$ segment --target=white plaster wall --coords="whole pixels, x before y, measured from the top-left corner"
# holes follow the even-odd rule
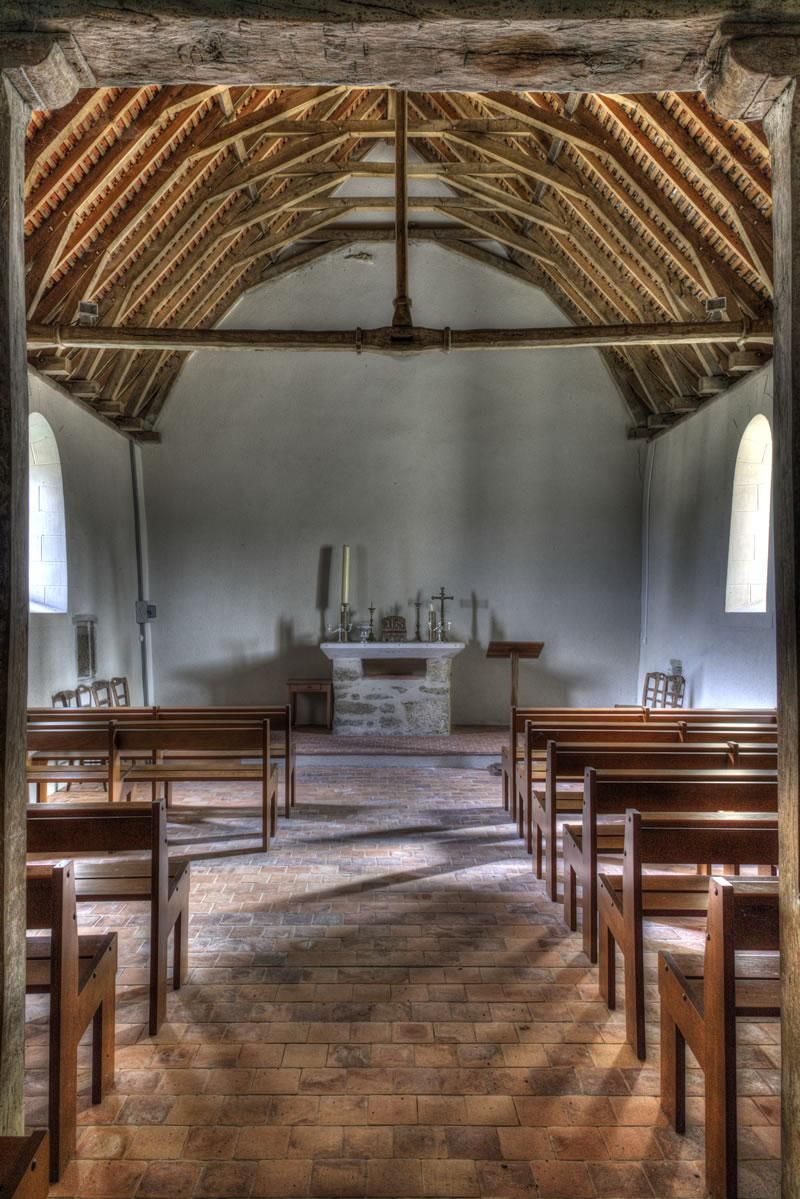
[[[68,571],[68,611],[64,613],[31,613],[29,631],[29,703],[49,705],[53,691],[76,685],[73,615],[86,612],[97,616],[98,678],[125,674],[130,680],[134,702],[141,697],[141,676],[138,631],[134,616],[137,587],[129,450],[127,440],[102,425],[33,374],[29,378],[30,410],[42,413],[52,427],[60,453],[65,502]]]
[[[773,705],[776,697],[774,603],[771,562],[767,613],[725,613],[725,590],[734,468],[741,435],[752,417],[759,412],[772,419],[772,376],[770,366],[746,378],[714,402],[652,444],[652,480],[645,536],[641,671],[668,670],[671,657],[682,660],[686,679],[689,705]]]
[[[459,722],[503,721],[508,704],[508,663],[484,660],[489,637],[544,639],[541,662],[522,666],[523,700],[580,704],[628,700],[636,689],[640,610],[641,448],[627,441],[624,406],[597,353],[573,351],[420,355],[400,360],[368,354],[192,354],[175,386],[160,423],[163,445],[144,448],[152,598],[159,606],[152,630],[158,702],[283,701],[287,676],[330,673],[317,645],[323,620],[335,620],[341,543],[353,546],[352,602],[363,619],[371,599],[384,613],[397,603],[412,627],[411,597],[448,587],[454,632],[471,643],[454,664],[454,719]],[[388,323],[393,293],[393,246],[366,245],[347,249],[243,297],[223,322],[228,327],[350,327]],[[543,294],[437,247],[412,245],[410,263],[415,322],[440,326],[564,324],[564,318]],[[326,547],[334,547],[327,612],[320,615],[320,568]]]

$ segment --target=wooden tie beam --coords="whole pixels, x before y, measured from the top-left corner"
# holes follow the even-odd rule
[[[691,344],[733,344],[739,346],[772,343],[772,321],[767,319],[743,320],[724,322],[672,322],[564,327],[459,330],[453,329],[404,328],[401,340],[392,327],[345,330],[272,330],[180,328],[97,327],[28,324],[28,350],[70,349],[160,350],[189,353],[196,350],[283,351],[341,351],[414,352],[435,350],[540,349]]]

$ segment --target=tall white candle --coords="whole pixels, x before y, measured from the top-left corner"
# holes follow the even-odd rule
[[[341,587],[341,604],[345,605],[349,604],[349,579],[350,557],[350,549],[349,545],[345,544],[342,549],[342,564]]]

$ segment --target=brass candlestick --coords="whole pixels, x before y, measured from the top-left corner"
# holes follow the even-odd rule
[[[414,603],[416,611],[415,636],[415,642],[422,642],[421,631],[421,609],[423,605],[423,601],[421,599],[417,599]]]
[[[343,602],[340,606],[340,621],[338,631],[338,642],[345,642],[349,640],[349,605]]]
[[[369,620],[369,627],[368,642],[375,642],[374,630],[373,626],[374,622],[374,614],[376,610],[375,605],[370,605],[368,610],[370,615]]]

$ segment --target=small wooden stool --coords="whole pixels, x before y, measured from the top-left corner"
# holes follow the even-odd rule
[[[331,679],[289,679],[287,686],[292,725],[296,726],[296,696],[303,694],[324,694],[326,705],[326,715],[325,726],[328,730],[332,730],[333,718],[333,685]]]

